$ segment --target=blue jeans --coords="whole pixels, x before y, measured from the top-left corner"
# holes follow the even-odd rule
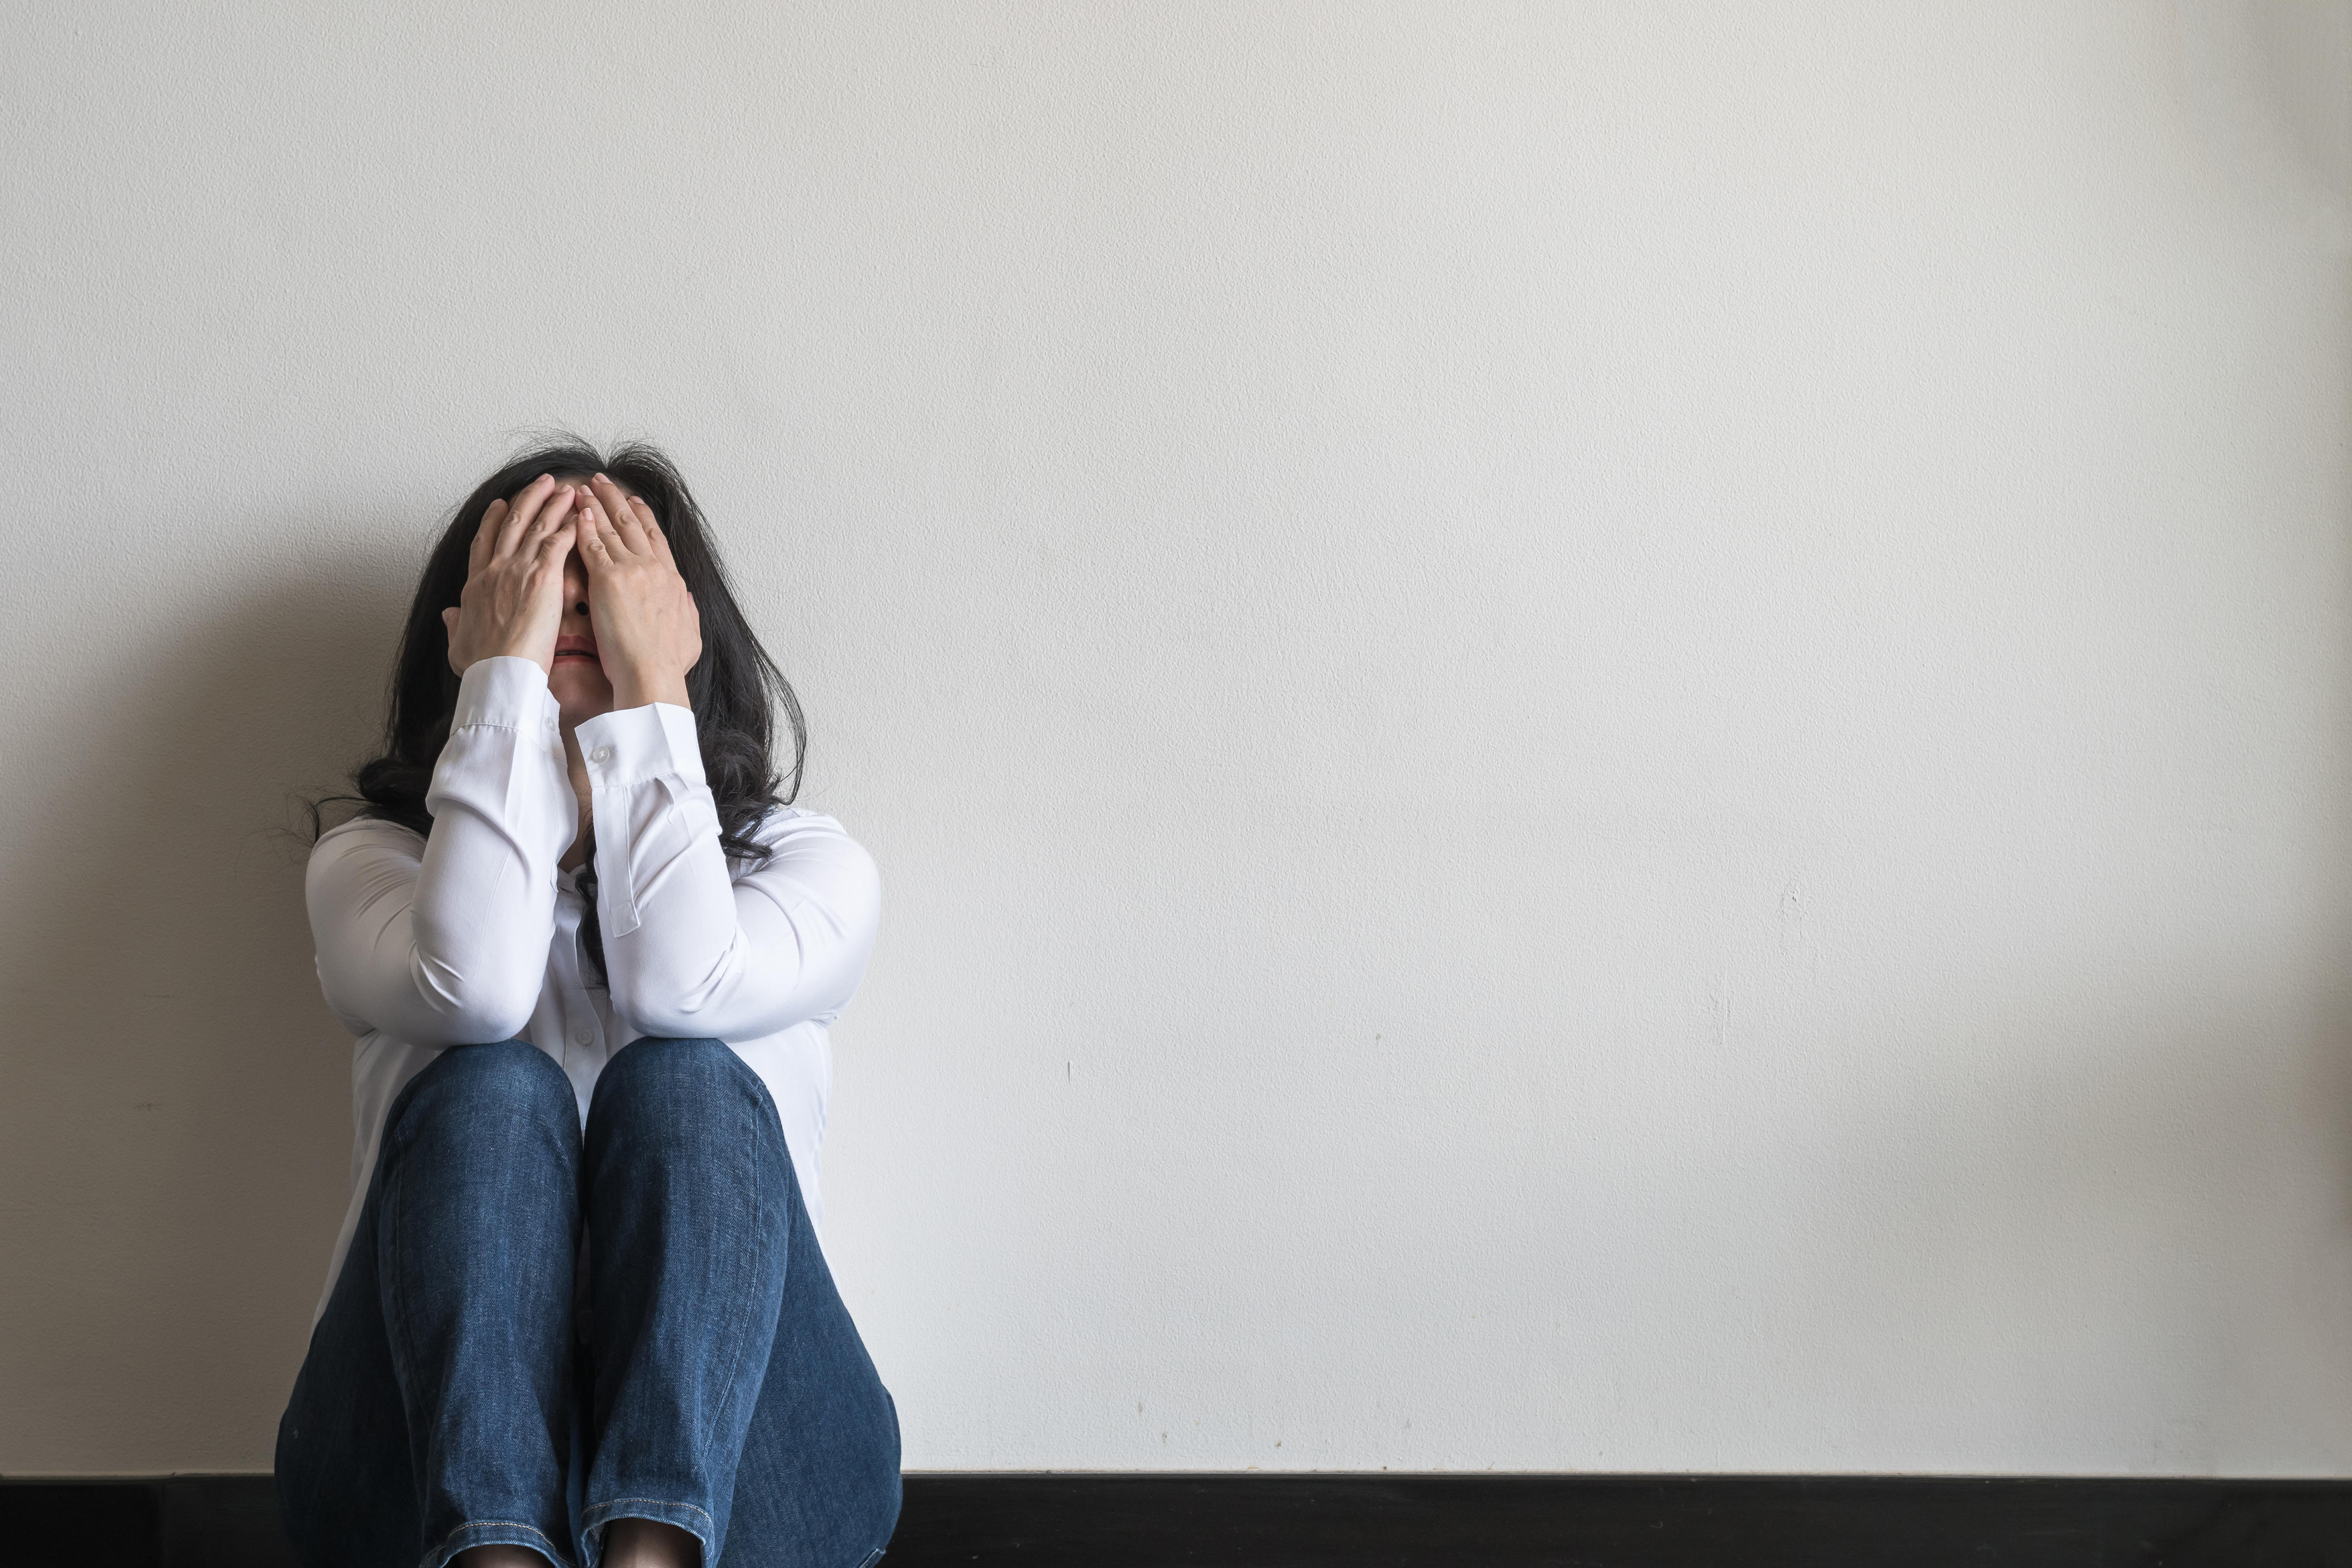
[[[452,1047],[406,1086],[390,1110],[362,1216],[282,1419],[275,1463],[282,1516],[304,1568],[438,1568],[465,1548],[500,1542],[531,1548],[563,1568],[596,1563],[606,1522],[631,1515],[677,1525],[701,1541],[704,1568],[858,1568],[881,1555],[900,1508],[896,1411],[840,1300],[806,1216],[774,1105],[760,1079],[720,1041],[643,1038],[614,1056],[597,1080],[583,1135],[572,1086],[553,1059],[523,1042]],[[583,1223],[588,1231],[587,1278],[574,1285]]]

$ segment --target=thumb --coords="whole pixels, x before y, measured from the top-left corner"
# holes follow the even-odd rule
[[[442,609],[441,616],[446,634],[454,640],[457,629],[459,609],[455,606]]]

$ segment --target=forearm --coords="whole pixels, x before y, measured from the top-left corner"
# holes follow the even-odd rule
[[[525,1026],[541,988],[553,926],[554,861],[576,829],[576,805],[564,779],[561,744],[542,672],[527,659],[492,658],[470,668],[462,685],[455,721],[426,798],[435,824],[420,857],[388,844],[342,846],[314,859],[309,892],[322,984],[337,1010],[419,1044],[468,1043],[510,1037]]]
[[[878,890],[870,857],[827,818],[799,816],[771,836],[773,853],[736,878],[720,846],[716,805],[704,782],[690,713],[664,706],[614,712],[580,727],[594,789],[600,925],[614,1008],[631,1026],[651,1035],[753,1038],[838,1009],[863,973],[878,915]]]
[[[470,667],[463,681],[452,729],[426,799],[436,820],[415,890],[414,974],[420,993],[473,1018],[490,1013],[520,1022],[527,1018],[542,984],[552,933],[556,861],[577,831],[577,805],[568,782],[555,705],[548,695],[545,670],[520,658],[492,658]]]

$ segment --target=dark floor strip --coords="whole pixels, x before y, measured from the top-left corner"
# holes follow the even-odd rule
[[[1240,1568],[2352,1568],[2352,1482],[2049,1478],[1144,1475],[990,1473],[912,1475],[887,1567],[1155,1568],[1164,1564],[1226,1564]],[[207,1476],[155,1480],[0,1481],[0,1563],[6,1568],[289,1568],[268,1476]]]

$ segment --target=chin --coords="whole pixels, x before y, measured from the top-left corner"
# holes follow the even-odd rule
[[[567,721],[573,722],[613,710],[614,693],[608,678],[599,666],[583,660],[560,660],[551,668],[548,682],[550,693],[555,697]]]

